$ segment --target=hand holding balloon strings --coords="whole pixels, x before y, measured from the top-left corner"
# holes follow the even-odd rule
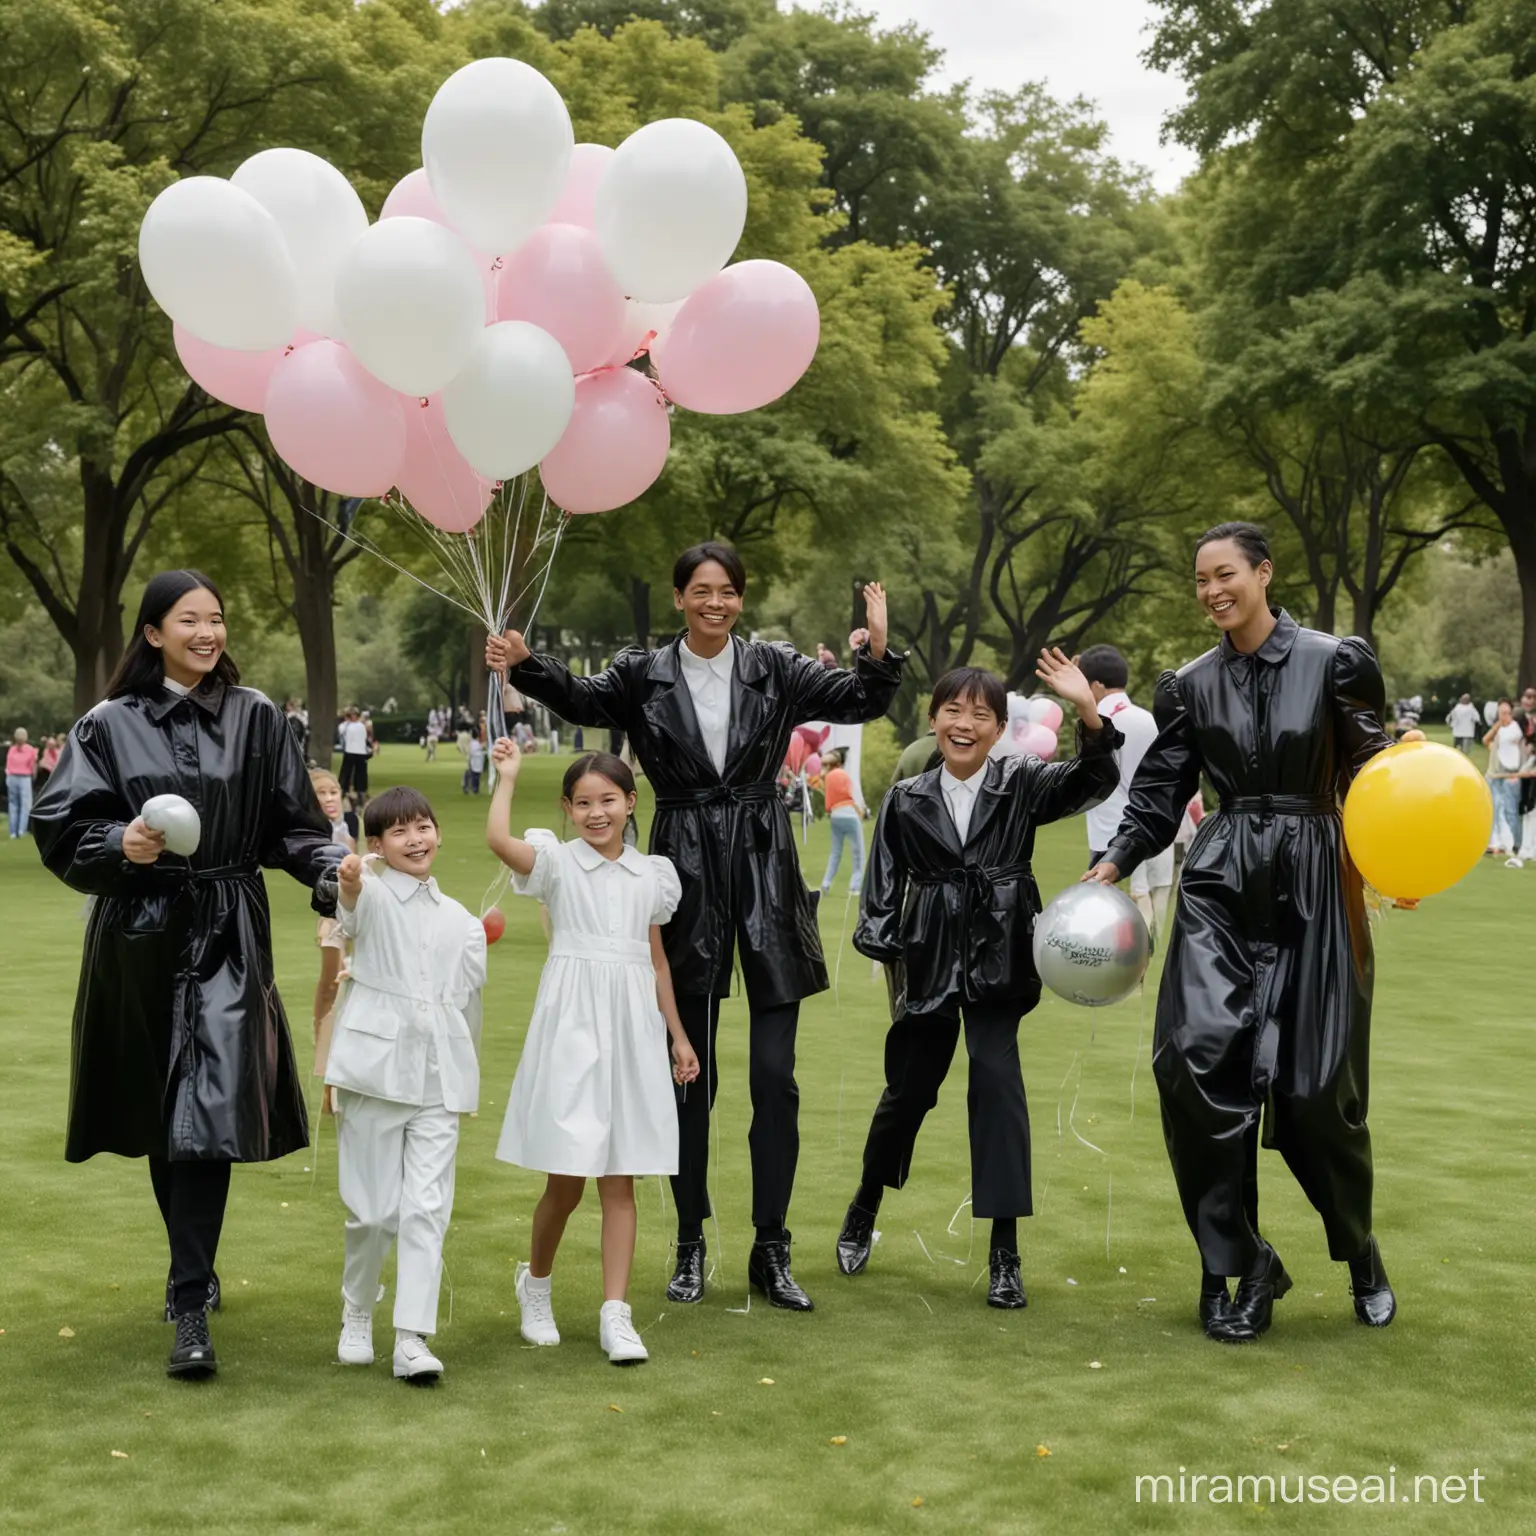
[[[519,665],[528,659],[532,654],[521,633],[515,630],[508,630],[503,636],[487,635],[485,663],[488,670],[504,677],[510,668]]]

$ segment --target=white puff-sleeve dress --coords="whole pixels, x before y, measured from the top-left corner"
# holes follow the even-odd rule
[[[681,897],[680,881],[670,860],[626,847],[618,860],[610,860],[579,838],[561,843],[550,830],[534,829],[525,834],[537,853],[531,874],[512,878],[514,891],[545,903],[550,916],[550,946],[496,1154],[499,1159],[537,1171],[576,1176],[674,1174],[678,1167],[678,1133],[667,1029],[657,1003],[648,930],[669,920]]]

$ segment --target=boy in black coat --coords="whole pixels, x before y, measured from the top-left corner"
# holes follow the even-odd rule
[[[860,952],[887,965],[893,1020],[885,1045],[886,1087],[875,1111],[864,1153],[862,1182],[848,1210],[837,1244],[838,1265],[844,1274],[858,1274],[868,1263],[875,1217],[884,1188],[905,1184],[917,1135],[951,1063],[963,1016],[970,1067],[968,1099],[974,1214],[991,1219],[989,1306],[1024,1307],[1016,1219],[1031,1214],[1029,1123],[1017,1043],[1018,1022],[1038,1002],[1041,985],[1031,956],[1032,925],[1042,906],[1029,863],[1037,826],[1084,810],[1111,795],[1118,783],[1118,731],[1098,715],[1092,690],[1073,661],[1059,650],[1043,652],[1036,674],[1079,711],[1078,756],[1057,764],[1028,755],[988,757],[1007,725],[1006,693],[1000,679],[979,668],[960,668],[941,677],[931,698],[930,715],[944,764],[892,788],[879,813],[854,942]]]

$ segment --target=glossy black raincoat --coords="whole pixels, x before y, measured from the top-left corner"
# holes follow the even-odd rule
[[[1261,1108],[1266,1105],[1266,1144],[1278,1147],[1324,1221],[1335,1260],[1359,1255],[1371,1231],[1372,1163],[1366,1119],[1373,959],[1363,886],[1344,846],[1339,801],[1355,773],[1391,742],[1383,730],[1384,689],[1377,661],[1366,643],[1305,630],[1282,611],[1269,638],[1254,655],[1241,655],[1228,641],[1159,681],[1154,707],[1160,733],[1140,764],[1121,826],[1107,856],[1125,872],[1170,843],[1203,773],[1222,803],[1220,812],[1203,820],[1182,868],[1173,934],[1158,1001],[1154,1059],[1168,1146],[1185,1211],[1208,1271],[1231,1276],[1246,1273],[1257,1252],[1256,1168]]]
[[[342,857],[314,795],[303,760],[280,711],[260,693],[208,679],[189,697],[167,691],[103,702],[77,723],[33,815],[33,828],[45,864],[70,886],[96,898],[89,914],[76,1010],[67,1159],[80,1162],[99,1152],[181,1159],[270,1160],[302,1147],[309,1141],[305,1103],[286,1020],[274,986],[269,914],[261,867],[281,868],[312,889]],[[201,840],[190,860],[165,853],[152,867],[130,864],[122,854],[123,832],[151,796],[181,794],[200,812]],[[328,898],[316,897],[316,910],[333,911],[333,881]]]
[[[1032,959],[1032,933],[1042,902],[1030,865],[1037,826],[1088,810],[1114,793],[1120,774],[1114,753],[1124,739],[1108,720],[1095,732],[1078,727],[1078,756],[1052,764],[1027,754],[994,759],[986,766],[963,848],[941,787],[941,769],[935,768],[894,786],[881,805],[862,891],[860,916],[853,942],[862,954],[886,964],[892,987],[892,1016],[956,1015],[966,1003],[1021,1000],[1026,1012],[1038,1000],[1041,984]]]
[[[672,860],[682,881],[682,901],[662,933],[675,989],[681,995],[729,995],[734,939],[748,993],[759,1007],[779,1006],[826,989],[828,980],[815,917],[788,817],[775,784],[795,725],[812,719],[855,724],[884,715],[900,683],[903,658],[888,651],[880,661],[863,649],[851,671],[825,668],[784,644],[730,640],[735,649],[729,736],[724,774],[717,772],[705,747],[678,655],[681,635],[654,651],[622,651],[607,669],[590,677],[575,676],[554,659],[535,655],[510,671],[513,685],[573,724],[624,730],[654,790],[657,808],[649,849]]]

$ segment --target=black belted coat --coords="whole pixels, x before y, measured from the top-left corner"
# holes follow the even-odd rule
[[[987,764],[962,846],[941,785],[942,769],[933,769],[895,785],[881,805],[862,891],[860,916],[853,942],[858,951],[891,967],[892,1016],[956,1015],[966,1003],[1017,1000],[1025,1012],[1037,1002],[1041,984],[1032,958],[1032,933],[1042,903],[1030,866],[1036,827],[1089,809],[1114,793],[1120,776],[1115,752],[1124,739],[1108,720],[1095,733],[1078,727],[1078,756],[1052,764],[1026,754],[995,759]]]
[[[749,997],[758,1006],[778,1006],[827,989],[828,979],[816,922],[789,820],[775,784],[795,725],[811,719],[854,724],[884,715],[899,686],[904,658],[889,652],[880,660],[861,650],[851,671],[826,668],[781,643],[730,641],[735,648],[729,736],[724,774],[717,772],[705,747],[678,655],[682,635],[653,651],[626,650],[599,674],[578,677],[552,658],[535,655],[511,670],[511,683],[573,724],[624,730],[657,798],[649,850],[672,859],[682,882],[682,902],[662,933],[675,990],[685,996],[729,995],[734,941]]]
[[[1160,734],[1140,762],[1120,829],[1106,856],[1125,872],[1170,843],[1203,773],[1221,800],[1221,811],[1204,819],[1182,866],[1173,931],[1157,1005],[1154,1066],[1163,1102],[1165,1133],[1189,1222],[1212,1271],[1241,1274],[1254,1253],[1257,1220],[1247,1176],[1262,1106],[1269,1101],[1268,1143],[1280,1148],[1323,1217],[1336,1259],[1356,1256],[1370,1232],[1371,1158],[1366,1120],[1373,957],[1362,883],[1344,844],[1339,804],[1354,774],[1391,742],[1383,727],[1384,687],[1376,659],[1366,643],[1311,631],[1279,611],[1275,629],[1257,653],[1244,656],[1227,641],[1158,682],[1154,707]]]
[[[186,697],[166,691],[105,701],[76,723],[32,819],[45,865],[71,887],[96,898],[89,914],[75,1014],[67,1160],[82,1161],[99,1152],[178,1159],[271,1160],[308,1143],[305,1103],[285,1015],[274,986],[269,913],[261,867],[280,868],[313,889],[343,856],[313,793],[303,759],[280,711],[260,693],[210,680]],[[153,866],[131,865],[122,854],[123,833],[148,799],[167,792],[184,796],[201,814],[201,844],[189,860],[165,852]],[[334,911],[334,880],[315,909]]]

